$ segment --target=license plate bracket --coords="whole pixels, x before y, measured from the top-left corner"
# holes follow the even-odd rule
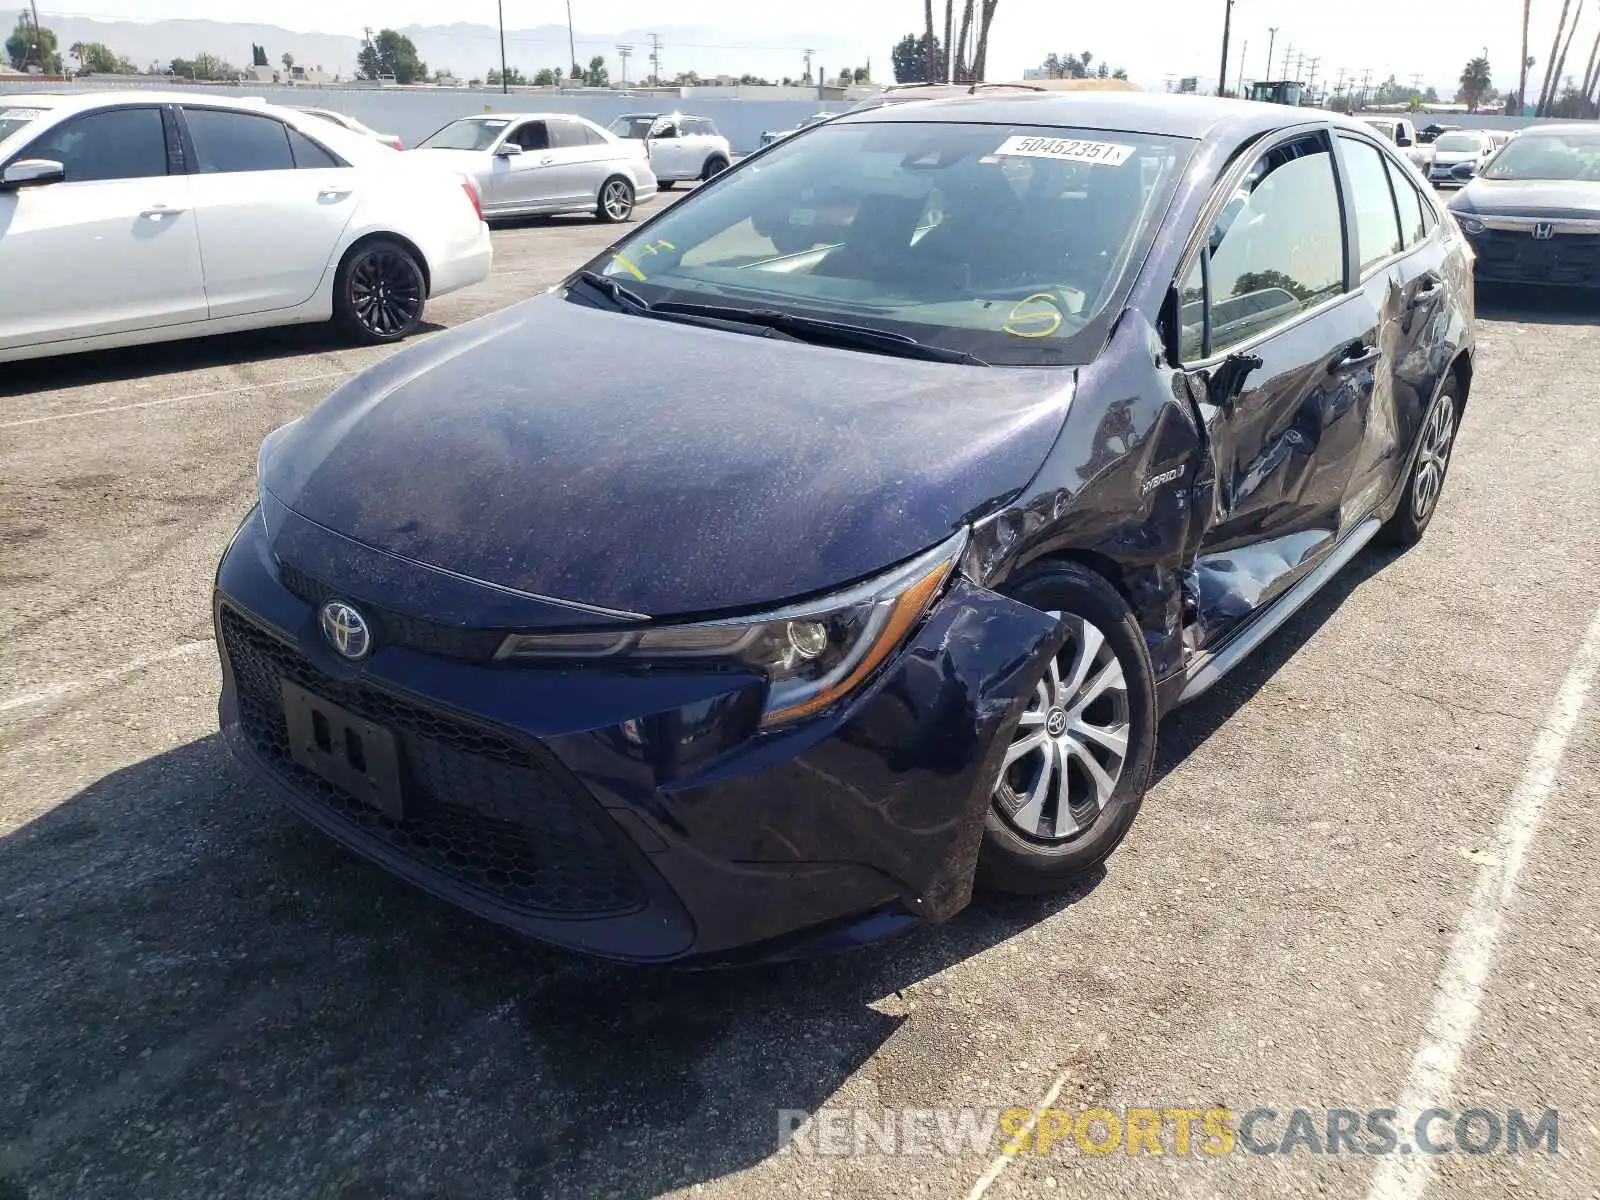
[[[398,741],[395,734],[287,680],[280,683],[292,761],[393,820],[403,820],[404,809]]]

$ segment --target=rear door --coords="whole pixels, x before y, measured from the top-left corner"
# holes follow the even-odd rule
[[[1214,478],[1206,509],[1197,515],[1196,588],[1202,646],[1213,645],[1310,571],[1331,551],[1341,531],[1343,500],[1360,441],[1362,417],[1381,352],[1374,339],[1378,321],[1347,243],[1334,150],[1329,130],[1293,133],[1247,158],[1225,183],[1182,277],[1182,359],[1211,442]]]
[[[291,308],[311,299],[360,200],[360,174],[312,139],[271,115],[182,105],[210,313],[212,319]]]
[[[205,319],[207,310],[195,214],[172,120],[159,105],[131,105],[97,110],[62,122],[9,155],[7,161],[45,158],[63,163],[66,182],[0,192],[0,349],[129,332]]]
[[[572,119],[551,119],[549,123],[552,160],[550,169],[554,174],[561,202],[569,204],[579,203],[589,199],[597,200],[600,188],[609,168],[604,138],[580,121]]]

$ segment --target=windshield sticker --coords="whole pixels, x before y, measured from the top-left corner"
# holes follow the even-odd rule
[[[647,275],[631,260],[619,253],[612,253],[612,261],[633,275],[639,281],[647,281]]]
[[[44,114],[47,110],[35,108],[12,108],[0,110],[0,120],[13,120],[24,121],[36,119]]]
[[[1015,305],[1002,328],[1009,335],[1025,338],[1045,338],[1057,333],[1064,320],[1057,298],[1047,293],[1036,293],[1023,299]]]
[[[496,119],[494,120],[481,120],[482,126],[487,129],[496,130],[503,128],[511,122],[506,119]]]
[[[1006,140],[994,153],[1002,155],[1043,158],[1096,165],[1121,166],[1135,153],[1135,146],[1073,139],[1061,139],[1037,136],[1016,136]]]

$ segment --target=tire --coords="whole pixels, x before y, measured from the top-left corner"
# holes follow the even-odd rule
[[[1075,632],[1051,660],[1017,725],[1006,736],[1013,749],[1026,739],[1037,744],[1018,756],[1010,749],[987,805],[976,883],[995,890],[1026,894],[1048,893],[1069,886],[1075,877],[1106,859],[1122,841],[1140,809],[1153,766],[1157,735],[1155,686],[1144,636],[1131,610],[1114,587],[1094,571],[1074,563],[1048,561],[1031,570],[1008,591],[1012,597],[1073,624]],[[1103,682],[1109,683],[1073,716],[1084,692]],[[1086,761],[1097,764],[1101,781],[1098,787]],[[1114,747],[1119,736],[1124,740],[1120,759]]]
[[[628,221],[633,214],[635,193],[632,184],[622,176],[609,177],[602,185],[597,201],[596,216],[601,223],[620,223]]]
[[[658,189],[662,191],[670,191],[675,187],[677,180],[658,180]]]
[[[709,180],[728,169],[729,163],[726,158],[719,154],[708,158],[699,177],[702,182]]]
[[[356,245],[347,255],[336,273],[333,308],[335,325],[349,338],[361,344],[383,344],[396,342],[410,335],[420,323],[426,300],[426,276],[414,253],[396,240],[376,239]]]
[[[1419,443],[1416,456],[1397,509],[1381,531],[1384,539],[1392,545],[1410,547],[1420,541],[1432,520],[1448,472],[1461,410],[1458,377],[1452,372],[1427,412],[1418,435]]]

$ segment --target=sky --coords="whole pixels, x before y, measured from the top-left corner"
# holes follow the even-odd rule
[[[1480,0],[1472,12],[1456,0],[1343,0],[1333,5],[1304,0],[1235,0],[1229,81],[1236,84],[1242,65],[1245,78],[1281,78],[1285,47],[1320,58],[1317,80],[1371,70],[1375,82],[1393,73],[1403,82],[1420,73],[1423,85],[1453,91],[1463,63],[1487,49],[1497,87],[1515,86],[1522,5],[1518,0]],[[989,79],[1017,77],[1049,52],[1089,52],[1127,70],[1144,87],[1161,88],[1169,76],[1199,75],[1203,90],[1215,86],[1220,56],[1224,0],[1119,0],[1111,5],[1079,0],[1000,0],[991,40]],[[878,77],[888,76],[888,49],[903,34],[921,26],[923,5],[912,0],[808,0],[803,4],[755,4],[733,0],[570,0],[577,33],[651,27],[656,24],[713,27],[729,45],[758,46],[775,37],[818,35],[859,44],[861,62],[871,57]],[[40,11],[119,19],[197,18],[268,22],[294,30],[359,35],[363,25],[443,24],[452,21],[495,22],[495,0],[456,0],[443,8],[434,0],[274,0],[270,6],[218,0],[65,0],[40,4]],[[566,0],[502,0],[508,29],[566,22]],[[1541,64],[1548,57],[1560,0],[1534,0],[1532,51]],[[1600,18],[1586,20],[1568,58],[1567,73],[1581,76]],[[1270,26],[1277,26],[1272,72],[1266,66]]]

